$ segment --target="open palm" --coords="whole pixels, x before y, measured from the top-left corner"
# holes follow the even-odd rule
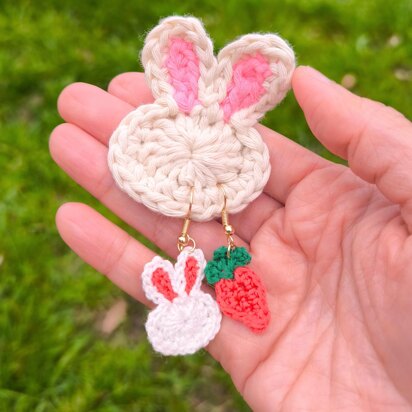
[[[315,135],[331,151],[349,161],[350,168],[329,162],[269,129],[258,126],[271,154],[272,173],[264,193],[245,210],[230,219],[237,230],[236,244],[249,247],[253,255],[252,267],[261,277],[267,289],[272,321],[264,335],[255,335],[239,323],[224,317],[221,330],[208,349],[231,376],[236,386],[253,409],[262,411],[337,410],[412,410],[412,404],[412,298],[412,246],[409,234],[412,227],[412,125],[403,116],[384,105],[355,96],[310,68],[300,67],[295,72],[293,80],[294,92]],[[172,257],[177,255],[176,240],[182,221],[157,215],[131,200],[115,186],[107,166],[107,144],[112,132],[123,117],[136,106],[152,100],[141,73],[127,73],[114,78],[106,92],[92,85],[77,83],[65,88],[59,99],[59,111],[66,122],[52,132],[50,147],[53,158],[68,174],[128,223],[142,233]],[[154,253],[86,205],[70,203],[61,207],[57,215],[57,224],[62,237],[76,253],[133,297],[147,304],[138,277],[145,263],[153,257]],[[225,243],[224,231],[218,221],[191,225],[191,234],[208,259],[216,247]]]

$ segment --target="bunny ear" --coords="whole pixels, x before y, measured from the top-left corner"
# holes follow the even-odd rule
[[[204,276],[204,270],[206,263],[203,253],[200,249],[196,249],[193,251],[183,250],[179,255],[175,265],[176,281],[177,281],[176,288],[179,295],[185,294],[189,295],[193,292],[200,289],[202,280]]]
[[[172,264],[168,261],[156,256],[153,260],[145,265],[142,275],[142,285],[147,298],[157,304],[167,301],[172,301],[177,295],[173,288],[174,278],[174,269]]]
[[[213,53],[212,43],[199,20],[195,18],[174,16],[163,20],[147,35],[144,47],[142,51],[142,60],[147,80],[157,103],[167,105],[172,108],[178,104],[175,108],[185,113],[190,113],[194,106],[200,104],[213,87],[213,79],[217,63]]]
[[[218,69],[221,74],[221,83],[225,90],[219,90],[225,96],[221,103],[225,120],[229,121],[235,113],[238,121],[245,119],[254,123],[282,100],[289,89],[292,74],[295,67],[295,57],[292,49],[285,41],[275,34],[248,34],[231,43],[222,49],[218,56]]]

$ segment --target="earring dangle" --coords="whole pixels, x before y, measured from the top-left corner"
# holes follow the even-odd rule
[[[179,253],[175,266],[169,261],[157,256],[145,265],[142,275],[143,288],[147,297],[158,305],[149,313],[146,326],[148,338],[155,350],[165,355],[182,355],[191,354],[206,346],[215,336],[220,328],[221,314],[217,305],[211,296],[200,289],[204,275],[205,259],[202,251],[196,248],[195,240],[187,233],[191,220],[191,213],[193,202],[193,187],[190,193],[190,201],[188,211],[185,217],[181,234],[178,238],[177,245]]]
[[[270,320],[270,314],[267,303],[265,288],[257,275],[247,266],[251,261],[251,256],[245,247],[240,247],[236,246],[233,238],[234,232],[234,228],[229,222],[227,207],[227,199],[223,187],[221,186],[224,198],[224,202],[221,214],[222,223],[227,240],[227,246],[222,246],[215,250],[213,255],[213,259],[207,263],[205,270],[207,282],[215,288],[216,300],[223,314],[233,319],[241,322],[248,327],[255,333],[262,333],[267,327]]]
[[[193,17],[172,16],[163,20],[147,34],[141,55],[146,81],[153,95],[153,102],[139,106],[122,119],[110,138],[107,164],[118,187],[134,200],[141,203],[155,213],[184,220],[182,230],[177,240],[178,256],[175,264],[158,256],[145,265],[142,275],[142,283],[145,294],[156,306],[148,315],[146,326],[149,341],[155,350],[165,355],[182,355],[194,353],[212,341],[220,329],[222,314],[238,321],[257,334],[263,332],[269,324],[270,315],[263,283],[249,265],[251,257],[246,248],[236,245],[233,226],[229,223],[229,214],[239,213],[261,194],[269,178],[271,170],[269,151],[256,126],[259,120],[282,100],[290,88],[292,74],[295,67],[295,55],[287,42],[277,35],[252,33],[243,36],[222,48],[216,57],[213,52],[213,44],[200,21]],[[215,250],[212,260],[206,264],[203,253],[189,234],[191,221],[206,222],[220,217],[228,244]],[[204,276],[214,288],[216,299],[200,289]]]
[[[193,238],[188,234],[188,230],[191,222],[191,215],[193,204],[194,189],[193,186],[190,190],[190,201],[188,210],[186,215],[184,221],[181,233],[177,241],[177,247],[179,252],[181,252],[190,245],[191,251],[194,251],[196,247],[196,244]]]

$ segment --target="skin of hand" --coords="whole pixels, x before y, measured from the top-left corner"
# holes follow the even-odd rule
[[[313,133],[325,147],[348,162],[349,167],[330,162],[264,126],[258,128],[269,148],[272,164],[271,176],[263,194],[240,214],[231,217],[231,222],[237,230],[235,242],[249,248],[253,257],[251,268],[259,274],[267,289],[272,321],[264,335],[255,335],[237,322],[224,317],[221,330],[208,349],[230,375],[239,391],[254,411],[262,411],[387,411],[403,411],[412,409],[412,239],[412,124],[401,114],[382,104],[354,95],[310,67],[296,68],[293,78],[293,91]],[[50,139],[50,151],[56,163],[76,181],[132,227],[139,231],[173,258],[177,255],[176,240],[183,222],[153,213],[131,199],[116,187],[107,166],[107,145],[111,134],[122,118],[137,106],[150,102],[152,98],[141,73],[125,73],[113,78],[107,91],[85,83],[75,83],[65,88],[58,99],[58,109],[65,122],[54,129]],[[62,238],[78,255],[130,295],[147,305],[138,277],[145,263],[152,259],[154,253],[85,204],[69,203],[60,207],[56,216],[57,226]],[[225,242],[224,232],[218,222],[192,223],[191,234],[208,259],[216,247]]]

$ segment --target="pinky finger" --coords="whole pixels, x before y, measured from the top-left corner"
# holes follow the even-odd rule
[[[67,245],[87,263],[106,276],[116,285],[134,298],[147,305],[149,304],[141,287],[140,277],[144,264],[153,258],[154,253],[140,243],[114,224],[105,218],[93,209],[81,203],[66,203],[57,211],[56,222],[59,233]]]

